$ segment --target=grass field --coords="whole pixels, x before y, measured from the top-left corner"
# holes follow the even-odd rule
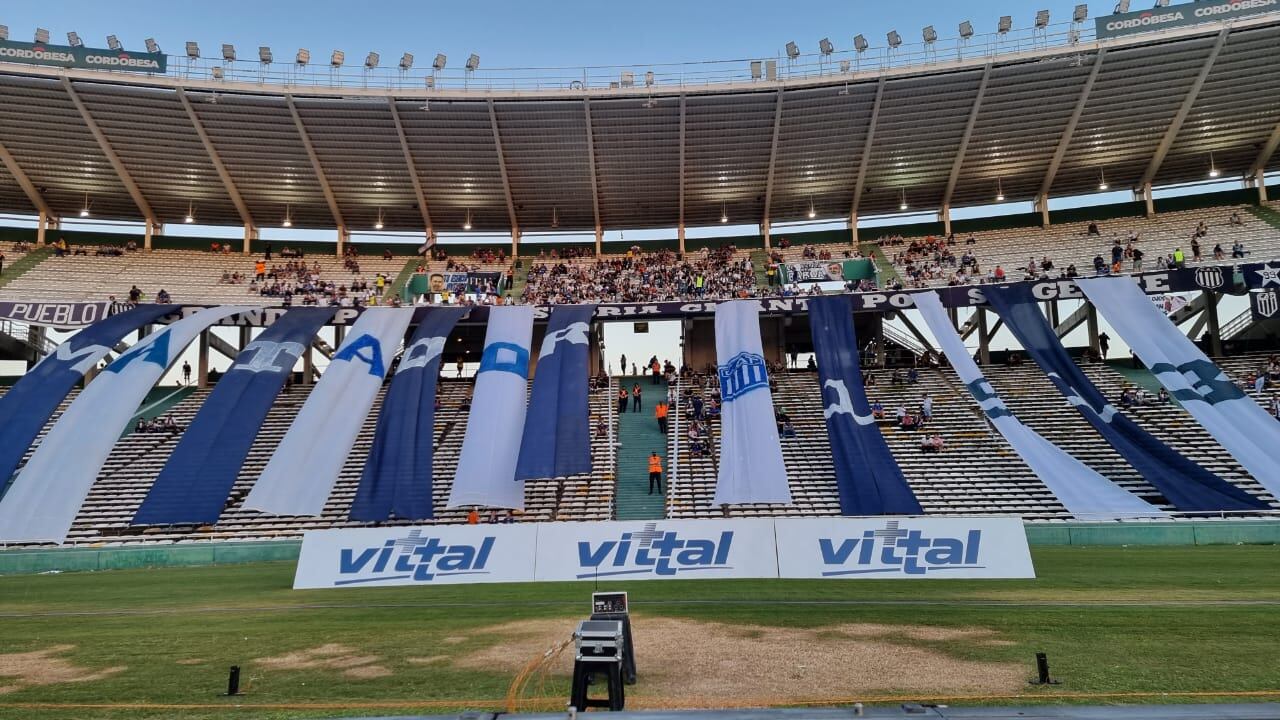
[[[1032,581],[679,581],[609,584],[630,590],[638,634],[640,681],[629,694],[629,707],[821,703],[939,698],[951,704],[1054,702],[1160,702],[1280,700],[1280,546],[1171,548],[1036,548],[1034,554],[1039,579]],[[591,583],[291,591],[292,563],[0,577],[0,718],[246,717],[287,718],[443,712],[462,708],[500,710],[518,668],[572,628],[586,613]],[[762,683],[717,694],[694,680],[718,677],[701,662],[729,662],[780,678],[785,692]],[[526,690],[523,709],[562,709],[568,682],[555,673]],[[1028,686],[1036,651],[1046,651],[1061,686]],[[229,665],[243,667],[244,696],[221,698]],[[783,650],[779,637],[811,644],[800,662]],[[715,659],[721,640],[734,649],[731,657]],[[839,670],[854,673],[839,683],[822,679]],[[690,648],[690,667],[681,667],[682,648]]]

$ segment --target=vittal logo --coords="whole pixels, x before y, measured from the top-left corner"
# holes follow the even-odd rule
[[[819,538],[818,543],[823,564],[827,567],[821,574],[826,577],[880,573],[887,573],[920,576],[935,572],[966,569],[980,569],[986,567],[978,563],[982,534],[981,530],[969,530],[965,537],[928,537],[920,530],[902,529],[898,520],[890,520],[882,529],[865,531],[858,538]]]
[[[340,549],[339,576],[354,576],[333,581],[334,586],[375,583],[411,579],[416,582],[429,582],[436,578],[463,575],[484,575],[489,573],[486,567],[496,540],[494,536],[485,536],[478,545],[466,544],[447,545],[435,537],[424,537],[422,529],[413,529],[403,538],[386,541],[382,546]]]
[[[648,574],[658,576],[673,576],[685,572],[725,569],[732,569],[728,562],[734,531],[722,531],[717,538],[681,536],[679,532],[659,530],[657,523],[646,523],[640,532],[623,532],[617,540],[610,540],[595,544],[588,542],[578,542],[579,579]]]

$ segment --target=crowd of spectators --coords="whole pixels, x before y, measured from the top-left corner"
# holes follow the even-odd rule
[[[525,302],[537,304],[568,304],[584,302],[651,302],[722,298],[744,298],[757,296],[755,272],[749,257],[737,258],[737,248],[730,245],[703,251],[691,257],[665,250],[649,253],[642,252],[639,247],[632,247],[623,257],[603,258],[590,262],[536,262],[530,269],[523,297]]]
[[[247,284],[247,292],[264,297],[278,298],[284,306],[300,305],[309,306],[329,305],[348,306],[377,305],[387,284],[386,276],[378,273],[372,281],[357,277],[347,282],[337,282],[323,277],[320,262],[309,264],[302,260],[292,260],[268,265],[265,259],[256,260],[251,279],[243,273],[224,271],[218,282],[228,284]],[[355,275],[359,273],[358,261],[354,255],[344,257],[344,267]]]

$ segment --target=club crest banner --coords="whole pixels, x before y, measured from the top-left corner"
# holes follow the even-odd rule
[[[337,308],[295,308],[280,317],[238,354],[234,363],[218,382],[181,438],[133,519],[133,523],[139,525],[190,523],[213,523],[217,521],[261,426],[298,360],[310,345],[318,330],[333,317]]]
[[[346,340],[335,353],[330,363],[244,502],[244,508],[280,515],[319,516],[374,401],[414,312],[413,308],[374,307],[365,311],[351,328]]]
[[[447,507],[474,506],[516,509],[524,509],[524,482],[516,480],[516,471],[526,413],[527,382],[534,315],[532,306],[495,306],[490,309],[484,347],[460,457]]]
[[[759,325],[759,307],[756,302],[743,300],[718,303],[715,312],[715,327],[719,382],[722,398],[720,453],[718,480],[713,503],[717,505],[753,503],[791,503],[791,497],[778,434]]]
[[[1080,287],[1118,333],[1175,399],[1274,497],[1280,498],[1280,466],[1276,453],[1280,446],[1280,425],[1228,378],[1204,353],[1147,301],[1132,282],[1124,278],[1097,278],[1079,281]]]
[[[539,354],[516,472],[516,480],[557,478],[590,473],[592,468],[588,397],[590,324],[595,310],[595,305],[557,306],[552,312]]]
[[[990,422],[1037,476],[1075,517],[1086,520],[1119,519],[1128,517],[1162,515],[1162,511],[1099,474],[1025,425],[1011,412],[979,369],[952,324],[935,292],[928,291],[914,295],[916,306],[958,376],[973,396]]]
[[[466,312],[466,308],[436,307],[421,321],[406,348],[383,402],[374,439],[350,513],[351,520],[379,522],[390,518],[424,520],[433,518],[432,473],[437,382],[446,341],[458,321]]]
[[[851,302],[844,296],[813,297],[809,303],[811,329],[819,375],[827,432],[831,447],[842,514],[863,516],[878,515],[923,515],[923,510],[893,457],[873,417],[866,397],[859,365],[859,347],[854,329]]]
[[[1028,287],[1019,285],[993,285],[982,288],[987,299],[1025,349],[1069,402],[1075,407],[1109,444],[1177,509],[1187,511],[1250,510],[1266,508],[1265,504],[1172,449],[1112,406],[1070,357],[1040,310],[1039,306]]]
[[[195,338],[210,325],[246,309],[238,306],[205,309],[150,334],[116,359],[72,403],[48,433],[0,503],[0,542],[64,542],[78,511],[110,453],[149,390]]]

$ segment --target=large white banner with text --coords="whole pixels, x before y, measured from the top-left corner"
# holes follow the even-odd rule
[[[591,580],[827,578],[860,579],[982,579],[1035,577],[1022,521],[1016,518],[916,518],[887,516],[875,518],[684,520],[367,528],[306,532],[294,582],[294,589],[376,586]]]

